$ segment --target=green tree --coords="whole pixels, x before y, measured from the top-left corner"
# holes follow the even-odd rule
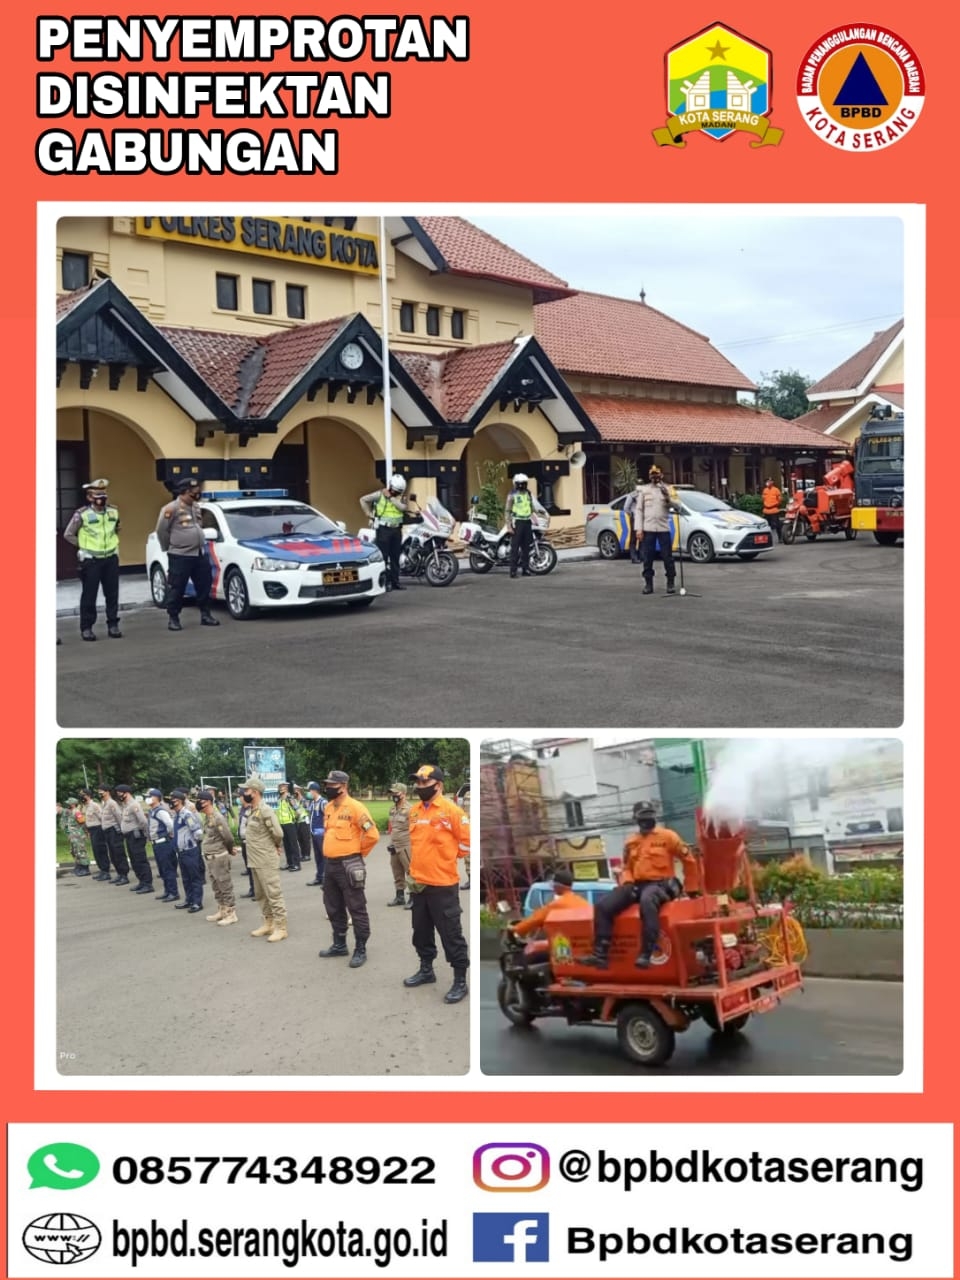
[[[612,455],[612,478],[615,497],[632,491],[636,486],[638,479],[638,468],[635,460],[627,457]]]
[[[499,525],[502,521],[504,513],[506,492],[509,488],[507,462],[488,459],[482,463],[481,474],[481,481],[476,505],[478,517],[490,525]]]
[[[129,782],[139,792],[153,785],[167,790],[193,777],[193,751],[189,739],[62,739],[57,746],[57,791],[66,794],[86,785],[94,788],[100,785],[112,786],[119,781]]]
[[[814,380],[794,369],[761,372],[757,393],[757,402],[761,407],[769,410],[777,417],[788,420],[794,419],[808,412],[811,407],[806,394]]]

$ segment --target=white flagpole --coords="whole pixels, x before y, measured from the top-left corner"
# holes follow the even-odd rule
[[[387,248],[386,221],[384,217],[379,217],[381,317],[381,357],[383,381],[385,485],[393,471],[392,442],[392,419],[389,350],[389,328],[390,316],[387,274]]]

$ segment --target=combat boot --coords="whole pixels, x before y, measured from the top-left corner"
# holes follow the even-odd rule
[[[579,963],[585,966],[601,969],[605,969],[609,967],[609,944],[605,944],[601,943],[596,945],[592,955],[579,959]]]
[[[207,916],[206,919],[209,922],[219,923],[224,917],[226,910],[223,906],[219,906],[217,912],[213,915]]]
[[[349,967],[354,968],[358,968],[365,964],[367,959],[365,942],[357,942],[353,953],[349,962]]]
[[[405,906],[405,899],[404,890],[396,890],[395,897],[386,904],[388,907],[399,906]]]
[[[235,908],[231,908],[224,912],[222,917],[217,923],[221,926],[231,925],[239,922]]]
[[[451,987],[444,997],[444,1003],[453,1004],[462,1001],[468,994],[468,989],[466,979],[466,970],[462,969],[454,969],[454,980]]]
[[[272,933],[274,928],[274,922],[272,918],[264,918],[262,925],[257,929],[251,932],[251,937],[259,937],[266,936]]]
[[[319,952],[318,956],[322,958],[341,957],[349,954],[346,942],[346,935],[334,934],[333,944],[328,948]]]
[[[436,976],[434,972],[432,962],[421,960],[420,967],[416,973],[403,980],[403,986],[410,988],[428,984],[436,983]]]
[[[284,940],[288,937],[286,921],[274,922],[274,927],[267,940],[270,943],[278,942]]]

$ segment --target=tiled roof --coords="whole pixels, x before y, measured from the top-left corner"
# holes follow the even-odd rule
[[[607,376],[753,390],[755,384],[712,346],[709,339],[644,303],[592,293],[578,293],[569,298],[542,303],[535,307],[535,334],[560,372]]]
[[[247,413],[250,417],[262,416],[299,375],[303,374],[344,324],[346,317],[342,317],[313,324],[298,326],[257,340],[265,351],[264,363],[249,401]]]
[[[832,391],[843,391],[857,388],[903,328],[903,320],[901,319],[886,330],[876,333],[867,344],[808,389],[808,395],[826,394]]]
[[[821,434],[825,433],[854,407],[848,403],[840,405],[815,407],[799,417],[793,420],[794,423]]]
[[[577,398],[598,429],[603,441],[656,442],[713,445],[766,446],[781,448],[832,448],[836,445],[820,433],[746,406],[697,404],[581,394]]]
[[[463,422],[470,409],[516,351],[512,339],[497,343],[443,353],[436,356],[425,356],[419,353],[392,352],[449,423]]]
[[[452,273],[529,286],[537,290],[546,289],[552,297],[556,290],[567,290],[567,283],[462,217],[419,217],[417,221],[438,249]]]
[[[229,408],[235,410],[241,398],[240,368],[245,359],[255,351],[259,340],[255,336],[205,330],[158,326],[159,330],[171,345],[199,374]]]
[[[80,302],[89,296],[91,292],[104,283],[103,279],[98,279],[81,289],[68,291],[57,295],[56,302],[56,317],[58,321],[70,312]]]

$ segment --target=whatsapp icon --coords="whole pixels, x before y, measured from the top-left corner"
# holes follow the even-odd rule
[[[99,1173],[100,1163],[96,1154],[86,1147],[71,1143],[52,1143],[36,1150],[28,1159],[27,1166],[31,1179],[31,1188],[44,1187],[55,1189],[73,1189],[83,1187],[92,1181]]]

